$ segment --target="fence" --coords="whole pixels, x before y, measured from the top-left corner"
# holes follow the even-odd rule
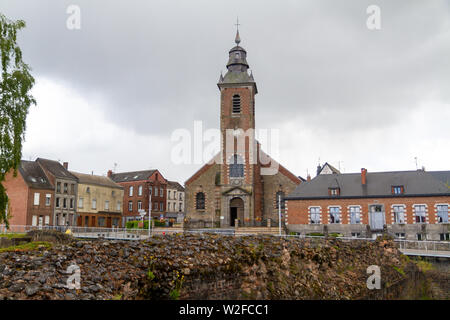
[[[185,230],[182,228],[164,228],[158,227],[150,229],[105,228],[97,227],[58,226],[41,226],[19,225],[11,225],[8,230],[4,225],[0,225],[0,233],[25,233],[32,230],[55,230],[65,232],[68,230],[77,238],[98,238],[124,240],[138,240],[148,238],[149,236],[184,233],[185,234],[206,234],[210,233],[225,236],[255,236],[255,233],[235,233],[235,229],[207,229]],[[409,250],[432,251],[450,251],[450,241],[436,241],[422,240],[424,241],[413,240],[395,239],[394,241],[399,249]],[[325,236],[291,235],[281,235],[275,234],[271,236],[281,237],[289,239],[325,239]],[[339,237],[327,237],[343,241],[375,241],[375,238]]]

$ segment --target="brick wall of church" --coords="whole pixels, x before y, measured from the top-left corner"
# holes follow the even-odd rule
[[[278,222],[278,210],[276,207],[276,193],[279,191],[283,191],[286,196],[288,195],[296,188],[297,184],[290,179],[279,171],[276,175],[263,175],[264,189],[264,213],[263,218],[264,220],[270,218],[274,222]],[[283,219],[285,216],[283,212]]]

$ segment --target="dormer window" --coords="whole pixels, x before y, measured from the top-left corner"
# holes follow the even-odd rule
[[[338,196],[340,193],[340,189],[338,188],[329,188],[329,195],[332,196]]]
[[[241,100],[239,95],[234,95],[232,99],[232,113],[235,114],[240,113],[241,111]]]
[[[399,195],[404,193],[404,186],[392,186],[391,189],[392,194],[395,195]]]

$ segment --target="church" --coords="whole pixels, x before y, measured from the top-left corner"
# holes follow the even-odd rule
[[[301,182],[300,178],[289,171],[261,150],[261,146],[255,136],[255,96],[258,92],[252,73],[249,74],[246,50],[238,44],[241,42],[238,29],[235,40],[236,45],[229,52],[229,59],[227,65],[227,72],[224,76],[220,75],[218,86],[221,98],[220,113],[221,151],[210,161],[201,168],[185,182],[186,217],[185,222],[186,226],[193,228],[211,227],[229,228],[237,225],[249,227],[256,226],[278,225],[279,213],[282,212],[282,222],[286,221],[284,197],[291,193]]]

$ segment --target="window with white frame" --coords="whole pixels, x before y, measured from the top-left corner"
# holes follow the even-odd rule
[[[138,210],[142,210],[142,201],[138,201],[137,204],[138,207],[137,208]]]
[[[395,233],[395,237],[398,239],[405,239],[406,237],[405,238],[405,233]]]
[[[330,216],[330,223],[340,223],[340,207],[331,207],[329,208]]]
[[[155,187],[155,190],[154,195],[157,196],[158,196],[158,187]]]
[[[40,195],[39,193],[34,193],[34,205],[39,205]]]
[[[162,193],[164,192],[163,188],[160,188],[160,197],[163,197],[164,194]]]
[[[105,210],[109,210],[109,201],[107,200],[105,200]]]
[[[121,202],[119,201],[117,201],[116,208],[117,211],[120,211],[121,209]]]
[[[129,200],[128,207],[129,212],[132,212],[133,210],[133,203],[134,202],[130,201]]]
[[[51,194],[46,194],[46,198],[45,203],[46,206],[50,206],[51,202]]]
[[[129,196],[133,196],[133,186],[130,186],[129,189]]]
[[[403,205],[395,205],[393,206],[394,218],[394,223],[399,224],[404,224],[405,222],[405,209]]]
[[[164,209],[163,202],[160,202],[160,211],[163,211]]]
[[[141,184],[138,188],[138,195],[141,196],[142,196],[142,194],[143,188]]]
[[[416,205],[414,206],[415,210],[415,219],[416,223],[425,223],[426,221],[426,206],[424,205]]]
[[[93,199],[92,202],[92,207],[90,208],[95,209],[96,209],[96,199]]]
[[[361,222],[361,218],[360,207],[358,206],[352,206],[348,209],[350,210],[350,223],[353,224],[360,224]]]
[[[313,224],[320,224],[320,207],[311,207],[310,210],[310,223]]]
[[[79,198],[79,202],[78,206],[79,208],[83,208],[83,198],[81,197]]]
[[[437,217],[438,223],[448,223],[449,207],[448,205],[437,205]]]

